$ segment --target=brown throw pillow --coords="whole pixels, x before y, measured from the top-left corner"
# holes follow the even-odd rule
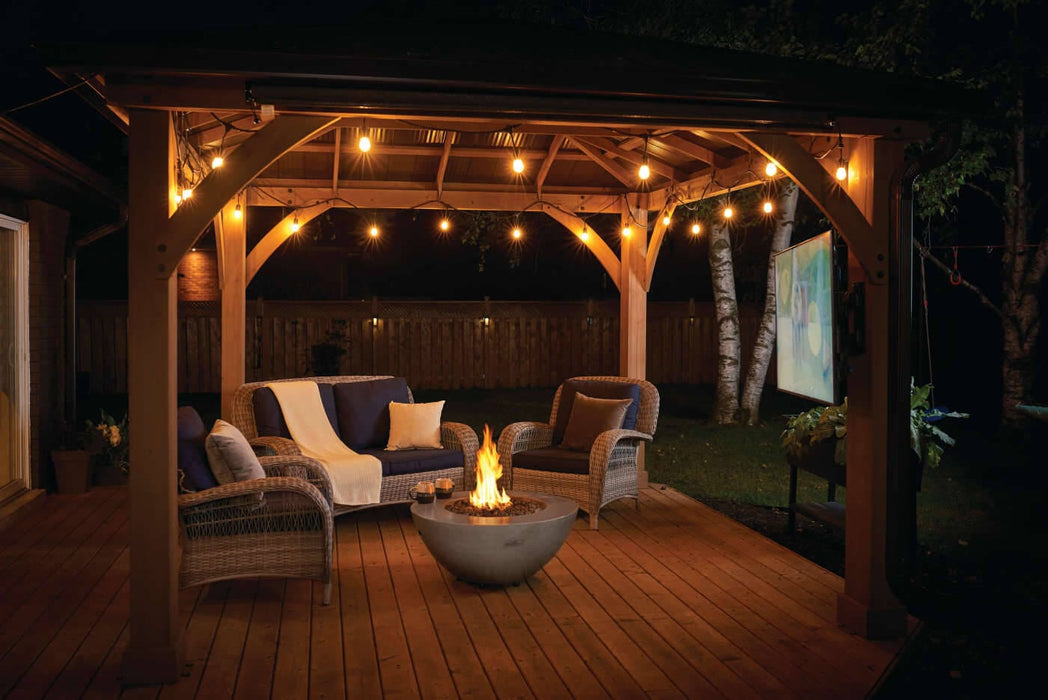
[[[576,393],[569,418],[561,444],[561,448],[583,451],[589,451],[599,434],[606,431],[621,428],[625,415],[633,399],[603,399],[590,397],[580,393]]]

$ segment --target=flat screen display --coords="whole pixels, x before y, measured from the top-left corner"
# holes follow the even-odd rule
[[[780,252],[775,256],[777,381],[779,390],[827,404],[835,403],[837,395],[834,332],[834,266],[832,233],[827,231]]]

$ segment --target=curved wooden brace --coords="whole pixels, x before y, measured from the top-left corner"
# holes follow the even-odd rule
[[[595,255],[617,287],[620,285],[621,265],[618,257],[601,237],[579,217],[549,205],[543,204],[542,210],[582,240],[581,233],[585,231],[589,232],[588,240],[582,241],[588,250]]]
[[[249,284],[260,268],[279,247],[284,242],[294,234],[291,230],[291,225],[296,216],[301,227],[333,206],[331,202],[322,202],[306,208],[296,210],[282,219],[263,236],[246,257],[245,286]]]
[[[758,150],[766,157],[775,161],[783,170],[823,212],[846,240],[849,250],[856,258],[866,273],[870,283],[880,285],[888,283],[888,240],[878,240],[872,226],[845,190],[821,164],[795,139],[788,135],[751,132],[741,132],[737,135]]]
[[[157,278],[169,278],[185,254],[224,205],[228,202],[255,177],[284,153],[299,144],[310,139],[323,129],[338,121],[338,117],[294,116],[279,116],[229,155],[222,168],[212,170],[194,191],[192,199],[181,206],[169,220],[166,241],[159,242],[157,248]]]
[[[644,290],[646,292],[650,291],[650,287],[653,276],[654,267],[668,226],[663,223],[663,217],[668,216],[672,217],[677,205],[676,201],[669,202],[654,226],[651,238],[648,245],[645,264],[645,275],[642,281]]]

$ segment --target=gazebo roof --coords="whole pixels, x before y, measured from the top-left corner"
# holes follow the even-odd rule
[[[570,196],[556,203],[576,211],[601,210],[608,201],[587,199],[647,191],[652,209],[675,197],[688,201],[761,182],[763,161],[736,133],[754,129],[809,135],[811,152],[833,153],[840,136],[923,136],[929,123],[980,108],[970,95],[948,85],[800,61],[657,40],[544,28],[460,23],[450,26],[378,24],[351,32],[339,26],[272,34],[265,31],[180,33],[143,42],[83,41],[39,46],[47,66],[70,82],[84,81],[122,118],[127,107],[166,108],[183,113],[180,134],[200,157],[200,165],[190,164],[188,180],[204,176],[211,153],[233,149],[273,114],[338,114],[343,120],[272,164],[254,184],[249,204],[302,206],[334,197],[337,205],[382,208],[450,205],[462,208],[523,209],[527,199]],[[527,161],[525,174],[515,177],[507,164],[514,149]],[[356,149],[357,138],[366,133],[376,146],[366,157]],[[647,158],[653,174],[647,182],[639,181],[636,168]],[[282,190],[281,196],[266,195],[266,187]]]

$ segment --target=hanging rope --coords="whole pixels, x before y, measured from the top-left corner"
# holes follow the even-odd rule
[[[953,249],[953,267],[949,279],[950,283],[954,286],[959,286],[962,282],[962,277],[958,268],[958,250],[955,246]]]

